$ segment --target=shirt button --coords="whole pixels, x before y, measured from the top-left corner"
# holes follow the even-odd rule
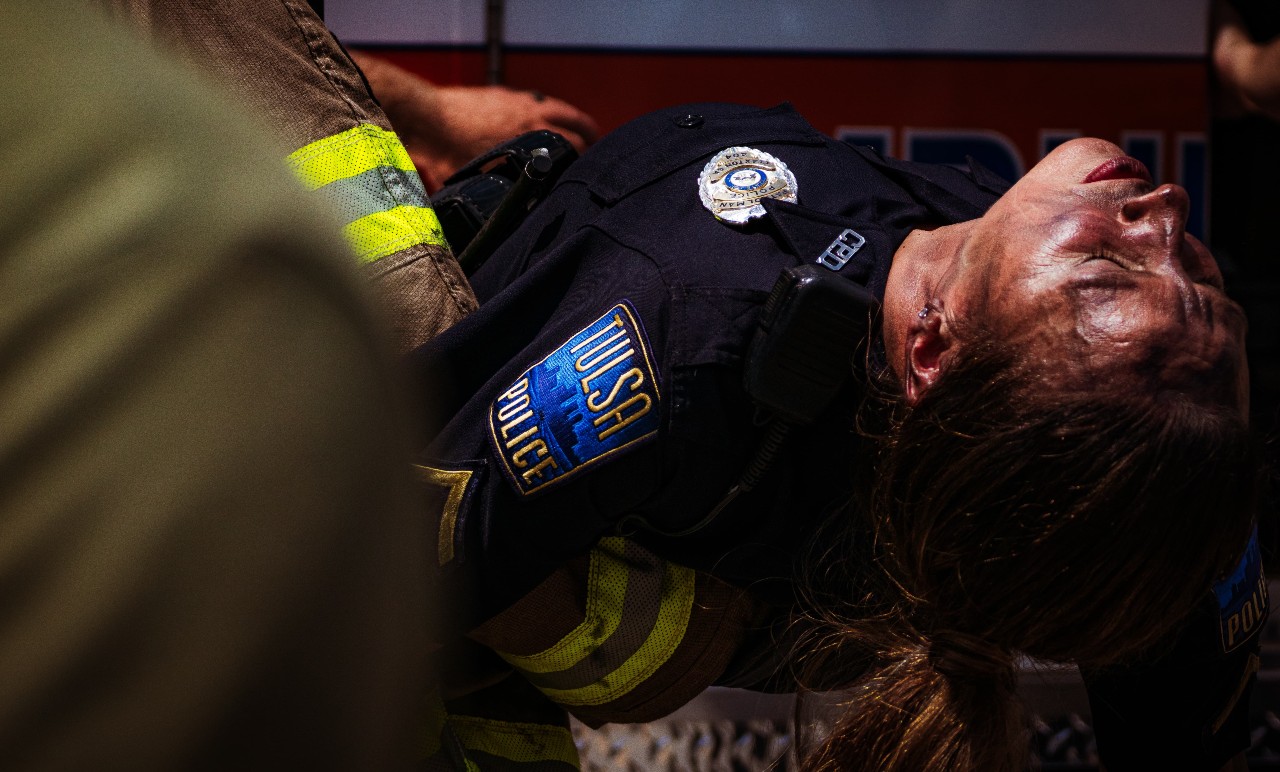
[[[688,114],[675,119],[675,124],[681,128],[694,129],[701,127],[704,122],[703,116],[695,114]]]

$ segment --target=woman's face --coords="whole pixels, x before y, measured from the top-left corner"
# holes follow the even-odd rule
[[[1043,361],[1046,379],[1086,385],[1090,379],[1127,374],[1168,384],[1210,388],[1214,400],[1247,409],[1247,371],[1244,358],[1245,319],[1241,308],[1224,295],[1221,275],[1206,246],[1185,232],[1189,202],[1185,190],[1173,185],[1154,186],[1146,169],[1110,142],[1081,138],[1058,147],[1007,192],[975,226],[949,276],[953,315],[981,317],[994,331]]]

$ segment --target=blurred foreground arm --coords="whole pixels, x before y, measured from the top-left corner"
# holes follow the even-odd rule
[[[409,759],[413,715],[424,686],[428,610],[422,518],[414,511],[403,413],[386,340],[373,322],[349,257],[248,123],[204,85],[71,2],[0,5],[0,25],[12,32],[0,55],[0,162],[0,229],[0,532],[0,769],[397,769]]]

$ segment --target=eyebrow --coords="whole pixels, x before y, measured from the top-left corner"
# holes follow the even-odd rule
[[[1124,289],[1135,289],[1138,285],[1138,279],[1128,271],[1109,271],[1104,273],[1098,273],[1086,276],[1073,276],[1067,279],[1063,287],[1064,293],[1073,296],[1079,296],[1089,292],[1108,289],[1114,291]]]
[[[1088,346],[1094,345],[1103,334],[1099,317],[1117,315],[1113,302],[1121,292],[1137,289],[1137,282],[1126,272],[1116,271],[1091,276],[1075,277],[1068,279],[1063,288],[1063,293],[1070,307],[1073,318],[1073,337]],[[1100,298],[1101,293],[1110,293],[1104,298]]]

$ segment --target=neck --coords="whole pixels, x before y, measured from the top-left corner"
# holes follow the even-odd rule
[[[918,229],[911,232],[895,253],[887,281],[883,305],[883,335],[889,364],[900,378],[903,374],[908,330],[920,311],[927,305],[941,310],[945,302],[945,289],[958,263],[965,244],[977,220],[973,220],[929,229]]]

